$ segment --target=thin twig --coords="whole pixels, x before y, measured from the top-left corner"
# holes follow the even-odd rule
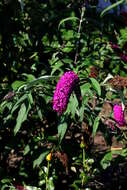
[[[82,24],[85,11],[85,7],[82,7],[81,12],[81,16],[78,29],[78,36],[79,38],[76,43],[76,50],[74,62],[75,66],[77,63],[77,61],[79,49],[80,36],[81,32],[80,34],[81,30],[81,28]]]

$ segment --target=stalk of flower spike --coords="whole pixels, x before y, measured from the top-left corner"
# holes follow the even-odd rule
[[[64,75],[63,74],[57,84],[56,89],[54,93],[53,102],[53,110],[54,110],[61,115],[65,110],[66,112],[67,105],[71,94],[74,89],[78,84],[79,80],[78,75],[76,74],[72,71],[67,71],[69,72],[65,72]]]
[[[122,105],[120,105],[116,104],[115,106],[114,104],[113,111],[114,119],[118,124],[119,126],[123,126],[125,124],[124,113],[122,109]]]

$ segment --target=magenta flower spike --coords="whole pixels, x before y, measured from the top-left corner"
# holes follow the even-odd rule
[[[122,109],[122,105],[121,105],[115,104],[117,105],[114,105],[113,109],[114,119],[118,124],[119,126],[123,126],[125,124],[124,113]]]
[[[56,89],[54,93],[53,102],[53,110],[60,114],[61,115],[65,110],[66,112],[67,105],[71,94],[77,84],[78,84],[79,80],[78,75],[76,74],[72,71],[67,71],[69,72],[65,72],[64,75],[62,75],[57,84]]]

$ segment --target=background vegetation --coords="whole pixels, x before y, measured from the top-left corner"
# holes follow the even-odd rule
[[[113,117],[113,105],[116,103],[122,103],[124,110],[126,121],[127,75],[127,56],[126,52],[127,40],[127,14],[125,10],[126,1],[111,1],[111,5],[106,9],[98,9],[98,1],[49,0],[1,0],[0,5],[0,62],[1,66],[0,73],[0,142],[0,185],[2,190],[7,188],[14,189],[25,186],[33,186],[37,189],[44,189],[48,190],[59,189],[58,187],[62,185],[63,189],[74,189],[97,188],[104,189],[108,187],[102,183],[97,183],[98,179],[105,170],[111,166],[112,170],[120,163],[124,162],[127,154],[126,143],[126,126],[119,128]],[[61,116],[53,111],[52,106],[53,95],[57,82],[63,73],[72,69],[78,75],[80,80],[78,92],[71,95],[66,112]],[[113,136],[122,143],[122,148],[118,149],[115,153],[110,149],[98,155],[92,148],[97,130],[103,131],[102,132],[107,144],[111,146]],[[111,78],[116,80],[109,82]],[[115,160],[114,154],[118,154]],[[110,126],[112,122],[114,129]],[[47,154],[50,157],[46,158]]]

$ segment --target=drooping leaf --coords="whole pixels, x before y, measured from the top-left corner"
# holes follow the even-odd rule
[[[78,101],[75,94],[74,94],[70,96],[69,102],[67,108],[66,113],[70,114],[71,112],[71,116],[74,120],[77,109],[78,105]]]
[[[101,89],[100,85],[96,79],[94,78],[90,78],[90,80],[94,89],[95,89],[99,96],[101,95]]]
[[[14,128],[14,133],[16,136],[16,134],[19,130],[23,122],[26,120],[27,116],[27,109],[25,103],[23,103],[20,108],[19,113],[18,111],[18,116],[16,120],[16,126]]]
[[[50,151],[48,151],[50,150],[46,151],[41,154],[40,155],[36,160],[34,160],[33,164],[33,168],[35,168],[35,167],[40,165],[45,158],[46,156]]]
[[[28,96],[29,95],[25,94],[20,98],[19,99],[13,107],[11,111],[11,115],[21,104],[21,103],[25,101],[26,98],[27,100]]]
[[[79,111],[80,122],[81,121],[82,123],[84,116],[84,110],[85,106],[83,105],[82,105]]]
[[[17,80],[13,82],[11,86],[12,86],[13,90],[16,90],[20,87],[25,85],[27,83],[25,81],[21,81]]]
[[[91,84],[89,83],[85,83],[85,84],[81,86],[81,91],[83,97],[86,93],[87,93],[91,86]]]
[[[100,118],[101,117],[97,116],[94,121],[92,134],[93,136],[93,138],[96,134],[97,129],[98,129]]]
[[[19,130],[22,124],[27,118],[28,113],[31,108],[32,102],[31,103],[32,99],[31,101],[31,96],[32,95],[28,94],[27,99],[22,103],[20,108],[18,114],[16,121],[16,126],[14,128],[14,132],[15,136],[16,134]]]
[[[61,143],[62,139],[63,139],[67,129],[67,123],[62,117],[61,121],[58,126],[58,131],[59,143]]]
[[[31,81],[26,85],[25,90],[27,90],[33,86],[37,84],[43,82],[41,81],[46,81],[56,79],[56,76],[52,76],[44,75],[46,76],[42,76],[36,79]]]

